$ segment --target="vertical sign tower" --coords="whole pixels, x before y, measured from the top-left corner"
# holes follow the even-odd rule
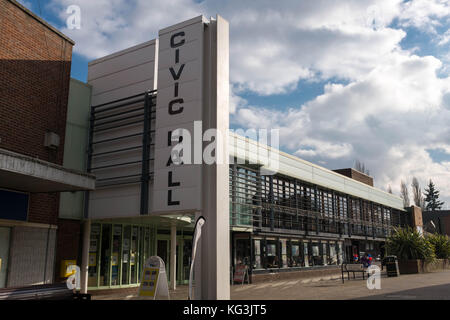
[[[187,144],[192,152],[194,148],[189,145],[188,137],[179,130],[188,130],[193,137],[194,122],[202,120],[203,100],[203,37],[206,20],[201,16],[159,31],[158,91],[156,113],[155,160],[155,169],[153,203],[153,213],[197,212],[201,210],[201,186],[202,168],[201,164],[194,164],[193,157],[188,161],[180,162],[176,157],[172,157],[172,149],[176,146],[178,141]],[[179,156],[188,156],[188,151],[184,150]],[[193,147],[195,141],[191,141]]]
[[[153,202],[152,214],[162,215],[166,214],[187,213],[202,215],[206,218],[203,235],[199,247],[199,254],[195,265],[195,298],[200,299],[229,299],[230,294],[229,265],[229,213],[228,146],[229,110],[229,57],[228,22],[219,17],[210,21],[201,16],[159,31],[158,93],[157,97],[156,118]],[[215,155],[221,162],[205,164],[203,160],[204,145],[216,142]],[[216,138],[206,137],[203,142],[203,132],[210,129],[217,129]],[[174,154],[173,149],[183,144],[183,151]]]

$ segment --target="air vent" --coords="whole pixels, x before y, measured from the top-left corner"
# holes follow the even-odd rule
[[[58,148],[60,143],[60,139],[59,135],[53,132],[47,132],[45,135],[45,139],[44,146],[49,148],[52,149],[56,149]]]

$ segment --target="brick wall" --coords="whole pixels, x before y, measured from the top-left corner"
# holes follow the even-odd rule
[[[81,225],[80,221],[76,220],[59,219],[58,222],[57,240],[56,259],[56,276],[55,278],[57,282],[62,280],[60,276],[61,264],[62,260],[77,260],[77,265],[81,267],[80,250],[81,229]]]
[[[14,1],[0,0],[0,148],[6,149],[61,165],[63,161],[64,144],[72,49],[73,44],[68,40],[18,6]],[[32,194],[30,200],[29,221],[41,223],[57,223],[59,196],[54,194]],[[55,132],[60,138],[60,146],[56,151],[44,147],[44,138],[47,131]]]

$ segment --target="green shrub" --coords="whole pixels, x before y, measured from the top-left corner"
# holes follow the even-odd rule
[[[428,261],[432,261],[435,259],[434,248],[432,244],[426,239],[416,230],[408,227],[403,229],[394,229],[394,232],[388,238],[386,242],[386,248],[388,255],[395,255],[400,260],[407,260],[420,259]]]
[[[437,234],[434,234],[427,236],[427,240],[433,245],[436,258],[441,259],[448,259],[450,256],[450,241],[448,237],[444,235]]]

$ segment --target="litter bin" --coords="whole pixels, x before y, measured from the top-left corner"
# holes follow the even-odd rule
[[[390,277],[395,277],[399,276],[400,272],[399,274],[398,260],[396,256],[388,256],[384,258],[384,265],[386,266],[387,276]]]

